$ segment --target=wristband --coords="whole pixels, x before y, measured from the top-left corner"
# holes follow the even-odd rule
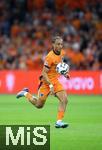
[[[51,84],[49,85],[50,89],[53,88],[53,85]]]

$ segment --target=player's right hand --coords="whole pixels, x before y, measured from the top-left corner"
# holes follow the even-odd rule
[[[53,95],[54,93],[54,88],[52,84],[49,85],[50,90],[50,94]]]

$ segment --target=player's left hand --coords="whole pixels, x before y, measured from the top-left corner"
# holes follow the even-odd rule
[[[68,73],[67,72],[64,76],[65,78],[70,79],[70,74]]]

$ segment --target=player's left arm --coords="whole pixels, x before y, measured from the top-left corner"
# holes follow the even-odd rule
[[[64,76],[65,78],[70,79],[70,75],[68,71]]]

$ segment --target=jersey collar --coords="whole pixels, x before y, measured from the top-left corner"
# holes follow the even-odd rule
[[[58,53],[55,51],[54,52],[54,48],[53,51],[55,55],[60,55],[61,53],[62,52]]]

